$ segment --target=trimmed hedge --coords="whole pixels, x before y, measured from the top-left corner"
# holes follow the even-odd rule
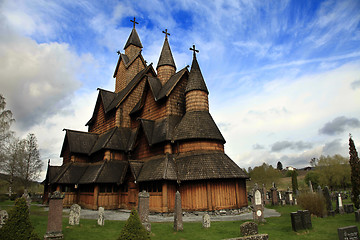
[[[118,240],[149,240],[150,238],[149,234],[144,227],[141,222],[137,211],[134,208],[131,212],[130,216],[126,222],[124,227],[122,229],[119,237]]]

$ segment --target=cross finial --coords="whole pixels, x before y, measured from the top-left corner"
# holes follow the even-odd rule
[[[135,24],[139,24],[140,23],[136,22],[136,18],[134,16],[134,20],[130,20],[132,23],[133,21],[133,27],[135,30]]]
[[[170,37],[170,33],[167,32],[167,29],[164,29],[166,30],[161,32],[165,34],[165,38],[167,39],[168,34]]]
[[[196,57],[196,51],[198,54],[199,50],[196,49],[194,44],[193,47],[188,50],[192,50],[193,52],[194,57]]]
[[[120,51],[118,49],[117,54],[120,55]]]

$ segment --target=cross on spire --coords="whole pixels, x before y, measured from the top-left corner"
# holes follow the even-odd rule
[[[170,37],[170,33],[167,32],[167,29],[164,29],[166,30],[161,32],[165,34],[165,38],[167,39],[168,34]]]
[[[136,18],[134,16],[134,20],[130,20],[132,23],[133,21],[133,27],[135,30],[135,24],[139,24],[140,23],[136,22]]]
[[[196,49],[194,44],[193,47],[188,50],[192,50],[193,52],[194,57],[196,57],[196,51],[198,54],[199,50]]]

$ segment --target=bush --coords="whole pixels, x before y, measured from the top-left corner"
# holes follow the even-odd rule
[[[324,217],[326,213],[326,205],[324,196],[317,193],[312,193],[308,192],[306,193],[301,193],[298,197],[298,203],[302,208],[310,211],[310,213],[315,215],[319,217]]]
[[[124,227],[122,228],[119,239],[117,240],[146,240],[150,239],[149,233],[146,230],[142,224],[137,212],[134,208],[131,212],[130,216],[126,222]]]
[[[34,229],[30,221],[29,214],[29,210],[27,206],[24,198],[19,198],[15,201],[15,205],[9,212],[9,217],[5,224],[0,230],[0,239],[15,240],[23,239],[40,240],[40,238],[34,233]]]

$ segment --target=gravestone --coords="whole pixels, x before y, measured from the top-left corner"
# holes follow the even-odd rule
[[[317,190],[318,194],[323,195],[323,191],[320,185],[319,184]]]
[[[181,200],[181,196],[179,191],[177,191],[175,195],[175,201],[174,218],[174,230],[177,231],[183,231],[183,226],[182,213]]]
[[[151,232],[151,225],[149,222],[149,197],[150,197],[149,193],[144,190],[138,194],[139,201],[138,206],[138,210],[140,219],[142,223],[148,232]]]
[[[47,231],[45,235],[44,236],[44,240],[57,239],[63,239],[62,226],[62,221],[63,201],[64,195],[57,191],[50,195],[49,198],[49,207],[48,218]]]
[[[103,207],[99,207],[98,210],[98,218],[97,222],[99,226],[104,226],[105,220],[105,216],[104,209]]]
[[[263,203],[264,205],[269,204],[268,198],[267,195],[267,191],[264,183],[262,186],[262,193],[263,197],[262,195]]]
[[[291,205],[293,205],[293,197],[292,192],[289,187],[288,188],[285,195],[285,200],[286,204]]]
[[[358,228],[357,226],[348,226],[346,227],[338,228],[338,234],[339,240],[357,240],[359,239],[359,235]]]
[[[341,194],[339,193],[336,200],[337,200],[336,203],[336,212],[340,214],[344,214],[344,209],[342,201]]]
[[[5,223],[8,218],[8,214],[6,210],[0,210],[0,228],[2,228],[2,227]]]
[[[358,211],[355,211],[355,220],[356,222],[360,222],[360,210],[356,210]]]
[[[70,209],[69,218],[69,225],[79,225],[80,220],[81,208],[78,204],[73,204]]]
[[[329,212],[333,210],[332,205],[330,193],[328,186],[325,186],[323,192],[324,198],[325,198],[327,213],[328,211],[328,215],[330,215]]]
[[[264,207],[262,197],[262,195],[259,188],[257,184],[255,184],[253,191],[254,200],[253,203],[253,220],[259,222],[263,222],[265,221],[264,216]]]
[[[274,182],[271,184],[273,185],[271,189],[270,188],[271,194],[271,202],[273,206],[276,205],[278,205],[278,196],[277,189]]]
[[[205,214],[202,218],[202,224],[203,228],[210,228],[211,222],[209,214]]]
[[[301,215],[297,212],[291,212],[290,214],[291,218],[291,222],[293,231],[297,231],[305,229],[304,228],[302,221]]]
[[[312,228],[311,217],[311,215],[309,211],[307,210],[298,210],[300,211],[290,213],[292,226],[293,231],[297,231],[305,229],[309,229]]]
[[[249,236],[258,234],[258,224],[254,222],[246,222],[240,225],[240,234],[243,236]]]
[[[30,209],[31,202],[31,198],[28,193],[26,189],[25,189],[23,194],[22,197],[23,198],[24,198],[29,209]]]
[[[313,192],[313,187],[311,181],[309,179],[309,189],[312,194]]]
[[[345,213],[353,213],[354,212],[354,208],[353,204],[346,204],[345,203],[344,208]]]

